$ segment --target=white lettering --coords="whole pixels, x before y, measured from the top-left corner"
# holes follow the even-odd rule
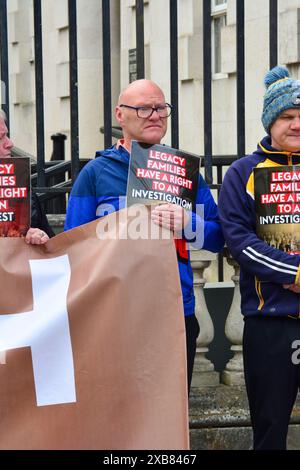
[[[6,350],[27,347],[31,347],[37,406],[42,406],[74,402],[76,398],[73,357],[67,308],[67,294],[70,281],[70,268],[68,256],[64,255],[56,258],[29,261],[32,277],[33,301],[33,310],[16,314],[0,315],[0,344],[2,350]]]

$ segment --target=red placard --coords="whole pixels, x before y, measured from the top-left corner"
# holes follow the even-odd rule
[[[0,158],[0,237],[20,237],[25,236],[30,226],[30,218],[31,214],[30,205],[30,159],[26,157],[13,157],[9,158]]]

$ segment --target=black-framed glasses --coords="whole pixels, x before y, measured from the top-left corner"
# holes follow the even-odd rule
[[[150,107],[144,106],[138,106],[138,107],[122,104],[119,105],[119,107],[123,107],[136,110],[137,116],[138,117],[144,119],[150,118],[152,115],[154,111],[156,111],[160,117],[165,118],[170,117],[172,111],[172,107],[173,106],[168,103],[167,103],[163,106]]]

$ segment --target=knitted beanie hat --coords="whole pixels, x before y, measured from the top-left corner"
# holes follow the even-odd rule
[[[266,89],[264,97],[264,102],[262,116],[262,122],[265,129],[268,134],[270,133],[270,128],[271,126],[281,113],[287,109],[294,108],[300,108],[300,82],[291,78],[288,71],[285,67],[276,66],[265,75],[264,82]]]

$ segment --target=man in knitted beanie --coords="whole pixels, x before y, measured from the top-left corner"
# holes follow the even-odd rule
[[[270,129],[272,125],[276,120],[280,114],[289,109],[300,109],[300,81],[295,80],[290,77],[288,70],[283,67],[276,67],[266,74],[264,82],[266,87],[266,92],[265,92],[262,116],[262,123],[267,133],[270,134]],[[298,146],[297,150],[299,150]]]
[[[264,80],[266,88],[263,105],[262,122],[267,134],[252,154],[235,161],[225,175],[219,199],[219,214],[224,234],[229,250],[240,266],[241,311],[244,316],[243,348],[245,379],[253,431],[254,449],[285,449],[289,420],[300,384],[300,230],[300,82],[291,78],[287,69],[283,67],[275,67],[267,73]],[[262,204],[275,215],[260,218],[257,210]],[[266,192],[259,194],[258,175],[263,176],[262,182],[268,181]],[[262,226],[257,222],[264,223],[265,236],[260,235]]]

